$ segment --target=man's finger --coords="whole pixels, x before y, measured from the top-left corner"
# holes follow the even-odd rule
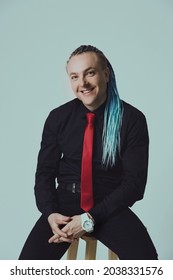
[[[73,237],[63,238],[65,237],[60,237],[59,240],[59,242],[66,242],[71,243],[75,240],[74,239]],[[54,242],[55,242],[55,241],[54,240]]]
[[[53,228],[52,231],[55,236],[56,234],[63,237],[67,237],[67,233],[62,230],[57,226]]]
[[[73,241],[73,237],[68,237],[68,238],[61,236],[57,234],[55,234],[47,241],[50,243],[54,243],[67,242],[71,243]]]
[[[60,236],[61,235],[55,234],[47,241],[50,243],[54,242],[59,240]]]

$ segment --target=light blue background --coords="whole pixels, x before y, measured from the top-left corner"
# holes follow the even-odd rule
[[[173,259],[173,209],[172,205],[173,189],[173,125],[173,73],[173,40],[172,36],[173,20],[173,0],[119,0],[97,1],[89,0],[85,1],[77,0],[70,1],[42,0],[0,0],[0,132],[0,162],[1,166],[0,187],[0,259],[17,259],[26,237],[40,214],[36,208],[33,191],[34,179],[37,157],[44,122],[50,110],[73,98],[65,70],[65,63],[70,53],[81,44],[93,44],[102,50],[111,62],[116,72],[117,83],[121,98],[134,105],[144,112],[147,118],[150,135],[150,157],[148,181],[144,199],[132,207],[147,227],[158,251],[160,259]],[[100,243],[97,258],[102,259],[106,258],[106,250]]]

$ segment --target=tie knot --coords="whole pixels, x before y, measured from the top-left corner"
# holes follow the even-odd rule
[[[93,124],[93,122],[94,124],[95,114],[91,113],[87,113],[86,116],[88,123],[89,124]]]

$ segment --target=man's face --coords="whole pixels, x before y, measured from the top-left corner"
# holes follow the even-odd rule
[[[93,52],[87,52],[77,55],[73,56],[69,61],[67,65],[67,70],[70,80],[73,91],[77,98],[81,100],[84,105],[91,111],[96,109],[102,104],[103,104],[106,99],[107,93],[107,83],[109,79],[109,71],[108,67],[104,68],[99,56]]]

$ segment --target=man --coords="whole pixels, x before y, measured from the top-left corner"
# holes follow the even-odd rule
[[[104,54],[95,47],[83,45],[76,49],[71,55],[67,63],[67,70],[73,91],[77,98],[53,110],[49,115],[45,123],[39,155],[36,175],[35,192],[37,205],[42,214],[29,236],[20,255],[19,259],[60,259],[66,251],[73,240],[80,237],[87,232],[94,236],[118,255],[120,259],[157,259],[157,253],[145,227],[135,214],[129,208],[138,200],[143,198],[146,183],[148,160],[148,133],[146,121],[144,115],[138,110],[120,99],[118,93],[113,69]],[[86,154],[92,156],[86,164],[84,141],[89,128],[91,133],[88,138],[91,146]],[[87,124],[86,115],[92,116],[93,120],[92,124]]]

